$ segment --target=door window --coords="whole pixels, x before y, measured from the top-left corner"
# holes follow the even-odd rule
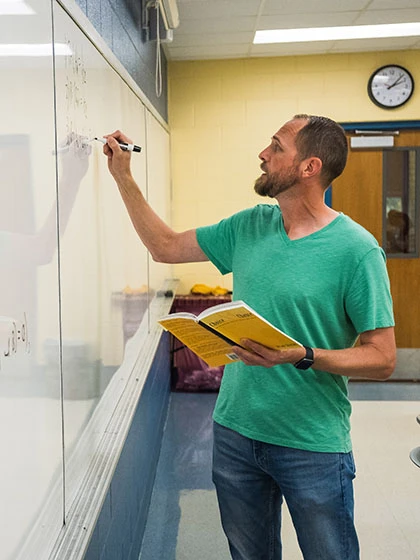
[[[419,243],[418,216],[420,173],[420,148],[395,148],[383,151],[383,185],[384,217],[383,222],[384,226],[383,245],[388,257],[414,257],[418,256]]]

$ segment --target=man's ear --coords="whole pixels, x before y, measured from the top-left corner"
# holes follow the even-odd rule
[[[302,172],[304,176],[309,178],[321,173],[322,167],[322,162],[320,158],[316,157],[306,158],[302,163]]]

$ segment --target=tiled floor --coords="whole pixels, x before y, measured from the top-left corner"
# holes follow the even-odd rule
[[[353,404],[352,436],[358,473],[355,484],[356,502],[356,515],[363,560],[420,560],[420,470],[409,460],[409,451],[420,444],[420,427],[415,420],[420,411],[420,383],[389,383],[350,383],[350,393]],[[216,395],[201,393],[172,393],[169,413],[140,560],[229,560],[229,553],[220,525],[216,498],[211,479],[212,412]],[[289,516],[285,510],[283,532],[284,560],[301,560],[302,556],[299,550]]]

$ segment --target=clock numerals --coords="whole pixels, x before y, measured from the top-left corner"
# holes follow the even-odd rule
[[[402,67],[397,65],[389,65],[380,68],[371,75],[368,85],[368,92],[371,99],[375,104],[382,108],[391,109],[399,107],[409,100],[414,90],[414,81],[409,71]]]

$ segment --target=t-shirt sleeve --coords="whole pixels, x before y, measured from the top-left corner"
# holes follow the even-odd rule
[[[255,218],[254,213],[258,212],[258,208],[252,208],[243,210],[229,217],[222,220],[216,224],[197,228],[196,232],[197,240],[201,248],[209,259],[219,270],[223,275],[232,272],[235,249],[238,242],[242,243],[244,239],[244,235],[250,222],[252,223]]]
[[[219,270],[222,274],[226,274],[232,271],[233,252],[234,244],[234,237],[232,229],[231,219],[228,218],[216,224],[197,228],[196,232],[197,240],[201,248],[209,259]]]
[[[375,247],[370,250],[361,260],[356,268],[350,283],[349,289],[346,295],[345,304],[347,313],[358,333],[376,329],[394,326],[394,320],[390,284],[385,262],[386,258],[383,250],[379,247]]]

